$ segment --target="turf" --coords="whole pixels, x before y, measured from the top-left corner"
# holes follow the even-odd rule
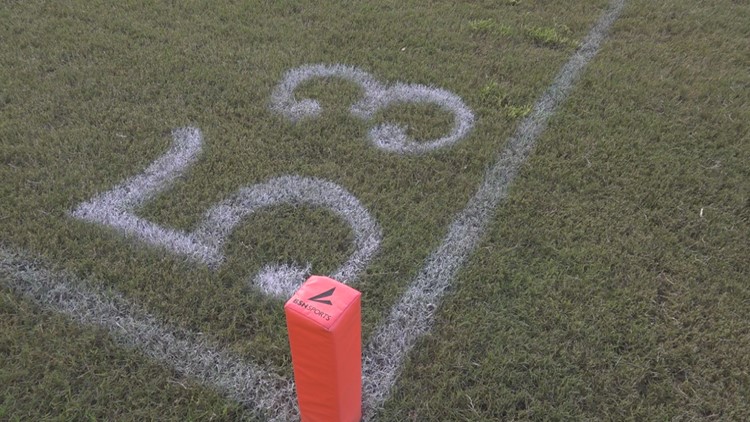
[[[135,2],[11,2],[0,11],[0,114],[0,243],[24,249],[65,270],[116,289],[169,323],[204,333],[246,359],[291,373],[281,301],[263,296],[246,283],[265,263],[312,263],[316,273],[330,273],[351,253],[351,233],[332,212],[304,207],[277,207],[254,216],[233,233],[227,246],[228,262],[216,271],[70,217],[74,206],[142,171],[168,148],[171,129],[194,124],[205,133],[204,155],[175,186],[139,211],[139,215],[179,229],[192,229],[206,209],[240,188],[288,173],[324,178],[348,188],[383,226],[381,253],[353,285],[363,292],[363,328],[365,340],[407,286],[469,198],[524,112],[545,88],[605,7],[607,2],[521,1],[517,2],[389,2],[314,5],[301,2],[184,2],[179,5]],[[437,328],[414,350],[381,417],[385,420],[600,419],[746,419],[750,363],[743,353],[750,341],[747,241],[750,222],[747,45],[750,8],[742,2],[669,1],[658,4],[635,0],[628,5],[599,56],[589,66],[570,99],[547,129],[453,292],[439,309]],[[1,290],[0,336],[1,419],[217,419],[253,418],[237,404],[130,351],[119,349],[103,332],[74,324]],[[365,141],[370,124],[350,116],[347,109],[361,94],[355,85],[333,79],[303,85],[297,94],[318,98],[327,111],[318,119],[294,124],[269,109],[270,93],[288,69],[311,63],[341,63],[359,67],[386,83],[402,82],[432,85],[455,92],[475,111],[477,122],[472,134],[454,147],[419,156],[400,156],[375,149]],[[450,127],[450,115],[432,106],[407,105],[385,109],[375,120],[406,123],[417,140],[440,136]]]
[[[455,294],[443,305],[439,326],[411,358],[384,420],[424,420],[439,415],[446,420],[746,420],[750,414],[747,348],[750,344],[748,237],[750,231],[748,99],[749,76],[740,69],[747,66],[748,9],[727,4],[707,6],[694,2],[632,2],[614,28],[611,39],[538,144],[488,236],[460,278]]]

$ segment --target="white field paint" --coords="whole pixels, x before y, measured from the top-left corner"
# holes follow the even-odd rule
[[[476,248],[498,205],[507,197],[509,188],[520,168],[530,154],[536,141],[546,128],[547,123],[567,97],[581,72],[597,53],[611,26],[615,22],[624,6],[625,0],[612,0],[609,7],[584,39],[581,46],[559,71],[553,82],[537,101],[531,114],[523,120],[509,140],[506,147],[492,167],[488,169],[478,191],[452,223],[440,246],[428,257],[425,265],[400,299],[392,308],[385,322],[378,326],[365,348],[363,359],[363,394],[365,419],[372,419],[389,395],[407,354],[411,351],[420,337],[429,332],[434,321],[435,310],[446,292],[453,284],[457,274]]]
[[[382,237],[379,226],[362,205],[352,194],[334,183],[320,179],[295,176],[284,176],[241,189],[236,193],[208,210],[198,228],[190,233],[161,226],[137,216],[135,210],[164,191],[198,159],[202,145],[201,131],[193,127],[173,130],[173,145],[165,154],[154,162],[141,174],[134,177],[80,205],[71,212],[73,216],[84,221],[105,225],[155,246],[162,247],[174,253],[215,268],[224,261],[223,247],[228,237],[244,219],[258,210],[283,204],[304,205],[329,209],[346,222],[354,232],[356,250],[332,276],[343,282],[351,282],[365,268],[377,251]],[[304,280],[305,270],[282,265],[265,267],[255,279],[256,287],[268,294],[283,298],[289,297]]]
[[[385,322],[377,327],[364,351],[363,364],[363,404],[366,420],[372,420],[392,389],[403,361],[418,339],[432,328],[435,308],[478,243],[497,206],[507,196],[509,187],[550,118],[566,98],[581,72],[596,54],[608,31],[624,7],[625,0],[612,0],[611,4],[584,40],[582,45],[562,68],[551,85],[538,100],[531,115],[521,123],[497,161],[487,172],[479,190],[451,225],[441,245],[429,256],[425,265],[399,302],[395,304]],[[210,385],[253,410],[272,415],[275,420],[298,420],[298,411],[294,400],[292,383],[259,366],[244,363],[226,353],[212,348],[200,334],[168,328],[116,293],[96,291],[71,276],[44,268],[31,259],[0,246],[0,281],[16,292],[35,301],[44,307],[67,315],[80,323],[104,327],[124,345],[136,348],[188,376]]]
[[[337,64],[331,65],[318,64],[302,66],[287,72],[281,82],[272,93],[271,108],[295,122],[320,115],[322,110],[319,102],[311,99],[296,100],[294,92],[300,84],[312,79],[337,77],[358,84],[364,91],[363,98],[349,108],[352,115],[366,121],[372,120],[378,111],[399,103],[427,103],[436,105],[454,116],[454,126],[449,134],[441,138],[418,142],[408,137],[406,128],[395,124],[386,123],[373,127],[369,132],[370,142],[377,147],[387,151],[403,154],[421,154],[456,143],[470,132],[474,123],[474,116],[472,112],[457,95],[445,90],[418,84],[397,84],[390,86],[383,85],[368,73],[354,67]]]
[[[39,304],[45,309],[64,314],[79,323],[101,327],[109,332],[119,344],[129,348],[135,348],[147,356],[175,369],[180,374],[197,380],[218,390],[252,410],[278,421],[294,420],[298,418],[298,412],[294,398],[294,387],[292,381],[278,375],[268,368],[248,363],[227,351],[218,349],[202,334],[167,326],[116,292],[102,290],[70,274],[51,270],[34,259],[0,245],[0,283],[18,294]]]
[[[267,294],[283,299],[287,299],[292,296],[286,293],[290,291],[295,292],[297,288],[301,285],[301,281],[305,280],[312,274],[311,267],[309,263],[304,267],[296,264],[288,264],[266,265],[256,274],[251,284]]]

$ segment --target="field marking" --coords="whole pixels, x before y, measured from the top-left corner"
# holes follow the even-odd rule
[[[219,266],[223,256],[220,250],[211,244],[207,244],[184,232],[163,227],[135,215],[134,211],[170,187],[198,158],[202,150],[202,133],[196,128],[185,128],[172,131],[173,141],[169,150],[156,160],[142,173],[128,179],[108,191],[97,195],[88,201],[81,203],[71,212],[72,216],[80,220],[111,227],[127,235],[133,236],[147,243],[165,248],[175,253],[212,266]]]
[[[282,176],[257,185],[240,189],[235,195],[211,208],[206,214],[204,221],[196,232],[196,237],[212,243],[219,249],[230,233],[249,215],[261,209],[282,204],[305,205],[328,209],[346,222],[354,234],[355,251],[348,258],[331,276],[344,283],[352,282],[367,266],[376,253],[382,240],[382,233],[378,224],[356,197],[338,185],[322,179],[294,176]],[[287,280],[278,277],[279,285],[270,293],[287,300],[304,281],[304,278]],[[265,268],[264,275],[274,272],[278,275],[287,274],[285,265]]]
[[[479,190],[453,222],[441,244],[428,258],[425,265],[399,302],[395,304],[385,322],[377,327],[364,352],[363,367],[363,404],[366,420],[373,419],[392,389],[404,360],[419,338],[431,329],[436,308],[457,274],[477,245],[498,204],[507,197],[508,189],[550,118],[567,96],[581,71],[596,54],[609,29],[624,8],[625,0],[613,0],[584,40],[583,44],[560,70],[554,81],[537,102],[531,115],[520,124],[496,163],[488,170]],[[294,420],[298,415],[291,382],[260,366],[246,363],[210,346],[200,334],[166,327],[118,294],[93,290],[72,276],[49,270],[29,258],[0,246],[0,280],[13,290],[46,308],[63,313],[84,324],[102,326],[124,345],[139,349],[149,356],[173,367],[181,373],[210,385],[253,410],[274,416],[274,420]]]
[[[581,46],[563,66],[550,86],[537,101],[531,114],[523,120],[509,140],[506,147],[492,167],[486,173],[480,188],[452,223],[440,246],[428,257],[425,265],[399,301],[392,308],[385,322],[377,327],[365,349],[363,360],[363,390],[365,419],[372,419],[388,397],[406,357],[421,337],[431,330],[437,306],[453,283],[459,270],[476,248],[499,203],[507,197],[510,185],[517,175],[521,166],[529,156],[536,141],[543,132],[550,118],[567,97],[581,72],[597,53],[610,28],[619,16],[626,0],[613,0],[583,41]]]
[[[189,377],[214,388],[248,408],[279,421],[293,420],[298,416],[292,381],[278,375],[266,368],[248,363],[226,351],[216,348],[202,334],[167,326],[116,292],[102,290],[72,275],[50,269],[34,259],[0,245],[0,281],[17,294],[32,300],[45,309],[64,314],[80,324],[98,326],[108,331],[118,343],[128,348],[133,348]]]
[[[283,204],[306,205],[328,209],[346,222],[354,233],[356,249],[344,264],[331,275],[343,283],[352,282],[366,267],[376,253],[382,240],[382,233],[378,224],[355,196],[335,183],[321,179],[296,176],[281,176],[259,184],[243,188],[230,197],[207,210],[198,228],[191,233],[164,227],[137,216],[135,210],[171,186],[198,158],[202,149],[202,134],[198,128],[187,127],[173,130],[173,144],[167,152],[155,161],[142,173],[128,179],[113,188],[82,203],[71,212],[72,216],[81,220],[114,228],[125,234],[215,268],[224,262],[223,246],[230,235],[245,218],[262,209]],[[254,279],[254,286],[268,294],[285,299],[291,296],[304,280],[305,270],[283,264],[266,265]]]
[[[364,91],[363,98],[350,107],[351,114],[365,121],[372,120],[379,111],[394,104],[405,103],[424,103],[436,105],[454,116],[454,124],[452,130],[444,137],[432,140],[416,141],[410,138],[405,127],[389,123],[380,124],[370,129],[368,135],[372,144],[383,150],[403,154],[421,154],[454,144],[466,136],[472,130],[475,117],[460,97],[453,93],[443,89],[417,84],[408,84],[398,83],[391,86],[386,86],[379,82],[370,74],[355,67],[337,64],[331,65],[317,64],[302,66],[288,71],[273,92],[271,99],[271,109],[285,116],[295,122],[305,119],[319,116],[322,111],[321,104],[317,100],[307,99],[297,100],[294,92],[300,84],[312,79],[336,77],[358,84]]]

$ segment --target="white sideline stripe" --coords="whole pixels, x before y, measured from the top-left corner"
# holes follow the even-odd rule
[[[248,408],[279,421],[293,420],[298,417],[293,385],[291,381],[257,365],[249,364],[241,359],[214,347],[201,334],[167,326],[117,293],[98,289],[69,274],[53,271],[25,256],[0,246],[0,281],[17,294],[29,298],[46,309],[61,313],[84,325],[94,325],[104,328],[122,345],[140,350],[144,354],[173,368],[178,372],[215,388]]]
[[[545,129],[549,119],[567,97],[580,73],[597,53],[611,26],[618,17],[624,5],[625,0],[613,0],[583,41],[582,45],[560,70],[551,85],[536,102],[532,114],[523,121],[509,140],[506,147],[495,164],[487,171],[479,189],[463,211],[456,217],[442,243],[428,258],[425,265],[403,296],[393,307],[385,322],[376,329],[365,349],[363,364],[363,390],[365,419],[371,419],[387,398],[397,378],[405,357],[413,348],[420,337],[429,332],[433,323],[435,308],[454,281],[457,273],[477,246],[499,203],[507,197],[509,187],[517,175],[521,166],[528,157],[536,141]]]

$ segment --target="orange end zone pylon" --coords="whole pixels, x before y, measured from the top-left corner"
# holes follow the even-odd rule
[[[311,276],[286,303],[285,308],[298,402],[303,422],[352,422],[361,420],[361,314],[360,292],[348,286],[327,277]]]

